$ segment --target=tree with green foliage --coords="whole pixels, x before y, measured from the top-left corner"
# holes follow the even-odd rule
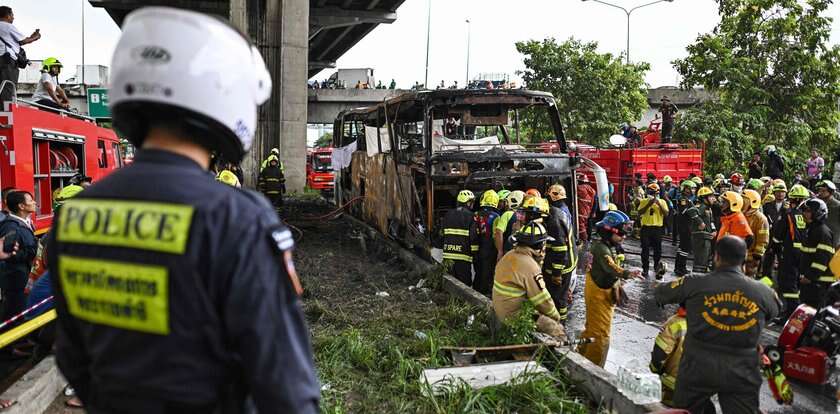
[[[824,15],[831,0],[719,0],[720,22],[711,33],[700,35],[694,44],[688,46],[688,56],[673,63],[683,78],[682,88],[702,86],[714,93],[718,99],[685,112],[678,122],[676,135],[703,140],[712,151],[707,151],[706,172],[713,173],[743,170],[753,151],[761,151],[768,143],[778,146],[792,168],[799,169],[813,147],[825,154],[833,154],[839,142],[837,128],[840,121],[840,46],[828,45],[832,19]],[[791,176],[794,170],[787,167],[787,171]]]
[[[602,144],[617,131],[621,122],[631,122],[640,118],[648,107],[646,86],[644,76],[649,67],[648,63],[625,64],[622,57],[597,51],[597,42],[582,42],[573,38],[558,44],[552,37],[541,41],[533,40],[515,43],[517,50],[524,55],[525,70],[518,72],[529,89],[547,91],[554,95],[567,138],[593,144]],[[526,111],[521,118],[528,141],[541,141],[550,135],[550,127],[545,116],[532,111]]]
[[[315,143],[315,147],[319,148],[323,148],[328,147],[332,145],[333,138],[333,134],[329,132],[325,132]]]

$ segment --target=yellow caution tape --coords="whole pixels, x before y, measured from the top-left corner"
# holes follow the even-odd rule
[[[0,348],[3,348],[25,336],[55,319],[57,315],[55,309],[47,311],[43,314],[24,323],[0,335]]]

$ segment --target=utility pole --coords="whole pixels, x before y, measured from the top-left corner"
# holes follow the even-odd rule
[[[427,0],[427,28],[426,51],[425,78],[423,87],[429,89],[428,77],[429,73],[429,63],[430,41],[430,34],[431,12],[431,0]]]
[[[469,73],[470,59],[471,37],[471,21],[468,19],[466,19],[467,29],[467,42],[466,65],[466,79],[464,85],[464,89],[468,88],[469,84]]]
[[[626,15],[627,22],[626,33],[626,49],[625,53],[626,57],[626,64],[629,65],[630,63],[630,19],[632,12],[641,8],[649,6],[663,2],[672,2],[675,0],[659,0],[637,6],[630,9],[629,10],[621,6],[616,5],[605,1],[599,0],[591,0],[595,2],[622,10]],[[581,1],[585,2],[590,0],[581,0]]]
[[[85,69],[85,6],[86,0],[81,1],[82,10],[81,21],[82,25],[81,42],[81,50],[82,54],[81,59],[81,93],[87,100],[86,96]]]

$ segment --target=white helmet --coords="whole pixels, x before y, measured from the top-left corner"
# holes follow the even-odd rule
[[[239,161],[250,148],[255,134],[258,107],[269,98],[272,86],[271,78],[264,61],[256,47],[243,35],[223,20],[196,12],[166,7],[147,7],[133,12],[125,19],[122,35],[116,47],[111,67],[110,103],[115,127],[139,148],[146,135],[150,121],[172,121],[191,129],[191,137],[210,149],[219,151],[228,160]]]

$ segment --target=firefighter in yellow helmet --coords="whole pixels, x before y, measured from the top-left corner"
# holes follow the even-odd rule
[[[269,164],[271,159],[273,158],[277,160],[279,169],[283,173],[285,173],[284,163],[280,159],[280,152],[278,148],[272,148],[269,153],[268,157],[262,161],[260,171],[264,170]]]
[[[578,352],[595,364],[603,367],[606,361],[609,348],[612,321],[614,308],[620,297],[621,281],[630,278],[638,278],[642,276],[638,270],[630,271],[623,267],[624,256],[621,252],[621,244],[626,236],[632,229],[632,224],[626,214],[619,211],[608,211],[602,220],[596,224],[596,230],[601,239],[592,242],[590,251],[592,259],[591,269],[587,272],[584,294],[586,309],[585,329],[580,338],[592,338],[593,342],[579,345]]]
[[[523,191],[516,190],[509,193],[506,199],[506,206],[507,210],[501,213],[500,217],[494,222],[494,241],[497,251],[497,262],[502,258],[504,254],[512,248],[512,244],[509,237],[514,234],[524,223],[524,214],[519,211],[519,209],[523,203],[525,195]]]
[[[543,225],[533,221],[524,225],[513,237],[514,248],[503,257],[496,265],[492,296],[493,308],[498,319],[504,323],[518,314],[526,300],[533,304],[537,311],[536,320],[537,330],[552,336],[560,340],[566,340],[565,331],[560,322],[560,316],[545,285],[540,265],[546,252],[546,243],[552,240]]]
[[[258,189],[267,197],[278,213],[283,205],[283,194],[285,191],[285,177],[280,167],[278,158],[272,155],[268,159],[268,165],[260,172],[258,180]]]
[[[744,214],[751,230],[754,235],[754,241],[748,250],[745,265],[745,274],[750,277],[756,278],[763,257],[769,241],[769,232],[770,228],[768,220],[761,210],[761,201],[760,194],[756,191],[751,189],[743,190],[744,206]],[[762,278],[761,281],[772,288],[772,279],[768,278]]]
[[[543,267],[543,274],[547,279],[547,286],[562,321],[566,320],[568,315],[569,295],[569,289],[574,272],[577,266],[577,256],[575,240],[575,230],[570,210],[566,204],[567,194],[565,187],[560,184],[553,184],[548,188],[547,199],[550,204],[549,215],[545,220],[545,225],[549,235],[554,239],[548,243],[548,247]]]
[[[705,273],[709,271],[709,260],[712,248],[712,241],[715,237],[716,233],[716,228],[713,216],[712,207],[716,202],[716,197],[712,189],[704,186],[697,191],[697,199],[695,203],[684,212],[686,218],[685,223],[691,235],[691,246],[693,254],[693,264],[692,271],[695,273]]]
[[[457,206],[446,213],[441,224],[441,234],[443,242],[443,259],[451,274],[467,286],[472,286],[472,269],[473,257],[478,251],[478,237],[472,210],[471,210],[475,197],[472,191],[464,189],[457,194]]]
[[[497,251],[494,242],[494,225],[499,216],[498,206],[500,201],[498,193],[491,189],[484,192],[480,200],[479,207],[474,216],[475,226],[478,239],[477,245],[478,249],[473,259],[474,276],[473,287],[476,291],[485,295],[490,295],[497,256]]]
[[[650,250],[653,250],[654,269],[657,274],[657,278],[661,278],[664,273],[664,267],[661,261],[662,245],[662,241],[664,229],[664,219],[669,213],[669,209],[665,200],[660,198],[660,189],[658,184],[651,183],[646,186],[647,192],[646,197],[637,201],[638,205],[638,213],[641,223],[641,246],[642,274],[647,277],[649,270],[649,262]]]

